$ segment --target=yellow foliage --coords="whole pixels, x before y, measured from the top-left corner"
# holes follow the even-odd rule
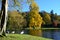
[[[32,2],[32,4],[30,6],[31,9],[29,10],[33,11],[37,11],[38,13],[39,9],[38,5],[34,2]]]
[[[42,20],[42,17],[40,16],[40,14],[39,14],[39,8],[35,2],[32,2],[32,4],[30,6],[31,9],[30,9],[30,13],[29,13],[29,26],[30,28],[34,28],[30,30],[30,33],[32,35],[40,36],[42,33],[41,33],[41,30],[39,30],[39,28],[41,28],[41,24],[42,24],[43,20]],[[34,29],[35,28],[35,29]],[[38,29],[38,30],[37,29]]]
[[[34,30],[30,29],[30,34],[34,36],[42,36],[42,31],[40,30],[36,30],[38,29]]]

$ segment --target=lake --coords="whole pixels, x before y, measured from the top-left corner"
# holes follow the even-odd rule
[[[56,40],[60,40],[60,30],[42,30],[42,37],[49,38]]]
[[[49,38],[56,40],[60,40],[60,30],[56,29],[58,30],[53,29],[55,30],[51,29],[47,29],[49,30],[46,29],[44,30],[42,30],[42,37]],[[27,30],[24,30],[24,34],[29,34],[29,30],[25,29]],[[19,32],[20,34],[20,31],[17,31],[17,34]]]

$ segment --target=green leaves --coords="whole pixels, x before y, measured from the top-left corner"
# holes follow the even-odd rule
[[[16,6],[20,6],[20,2],[18,0],[14,0],[14,5]]]
[[[20,30],[24,27],[26,26],[26,19],[24,19],[24,18],[21,13],[20,13],[16,11],[13,11],[9,13],[8,27],[10,27],[7,29],[14,30]]]
[[[43,19],[44,23],[42,24],[51,24],[51,19],[50,15],[46,12],[44,13],[43,14]]]

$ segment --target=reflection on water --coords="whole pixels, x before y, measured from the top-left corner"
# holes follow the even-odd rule
[[[43,30],[42,33],[43,31],[42,36],[46,38],[50,38],[56,40],[60,40],[60,30]]]
[[[42,32],[40,34],[42,33],[42,37],[49,38],[56,40],[60,40],[60,30],[42,30]],[[29,34],[29,30],[25,29],[27,30],[23,30],[24,32],[24,34]],[[20,33],[20,31],[18,31],[15,33]]]

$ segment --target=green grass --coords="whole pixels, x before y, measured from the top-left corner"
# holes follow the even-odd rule
[[[0,40],[51,40],[53,39],[49,39],[40,37],[28,35],[22,34],[7,34],[7,37],[0,37]]]

